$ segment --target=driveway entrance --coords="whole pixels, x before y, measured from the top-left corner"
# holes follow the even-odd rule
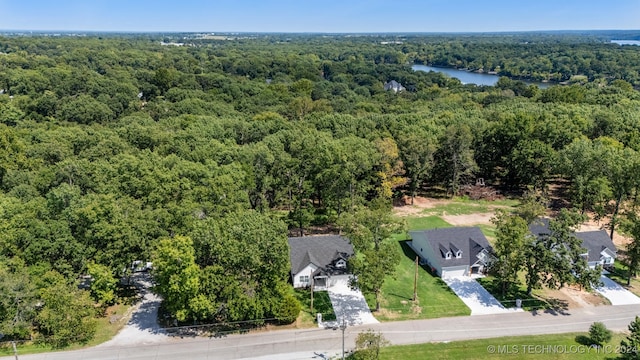
[[[640,298],[635,295],[618,284],[614,281],[603,275],[602,274],[601,279],[603,286],[594,289],[608,299],[611,303],[611,305],[623,305],[640,304]]]
[[[328,327],[334,327],[340,325],[343,319],[348,326],[378,323],[371,313],[364,297],[360,290],[352,290],[346,279],[339,279],[334,286],[328,287],[328,292],[336,317],[336,321],[324,322],[321,326]]]
[[[485,289],[476,281],[472,277],[466,276],[462,276],[458,277],[446,277],[442,279],[454,292],[471,310],[471,315],[477,315],[496,314],[507,313],[517,311],[514,309],[507,309]]]

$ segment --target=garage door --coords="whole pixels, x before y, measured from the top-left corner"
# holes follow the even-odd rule
[[[466,268],[459,268],[457,269],[443,269],[442,277],[444,278],[448,278],[459,277],[464,276],[466,273]]]

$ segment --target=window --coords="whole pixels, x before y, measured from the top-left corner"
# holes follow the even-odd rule
[[[304,276],[300,276],[300,282],[303,283],[309,283],[309,279],[310,280],[308,275],[302,275]]]
[[[345,268],[346,266],[346,261],[342,259],[341,259],[336,262],[336,267],[339,268]]]
[[[447,252],[446,255],[446,259],[451,259],[451,254],[452,256],[451,252]]]
[[[458,250],[456,253],[456,258],[461,258],[462,256],[462,251]]]

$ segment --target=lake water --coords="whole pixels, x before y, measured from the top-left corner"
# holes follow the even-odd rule
[[[491,86],[495,85],[498,81],[500,76],[492,74],[478,73],[462,70],[450,68],[435,67],[423,65],[413,65],[412,68],[415,71],[423,71],[428,72],[430,71],[439,72],[451,77],[459,79],[464,84],[471,84]],[[527,81],[523,81],[528,84],[534,84],[543,89],[552,85],[547,83],[540,83]]]
[[[638,40],[611,40],[611,43],[614,43],[620,45],[635,45],[640,46],[640,41]]]

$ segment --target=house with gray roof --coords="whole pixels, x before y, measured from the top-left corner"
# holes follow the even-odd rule
[[[325,289],[333,285],[339,280],[346,280],[351,276],[347,266],[347,261],[354,253],[353,247],[348,239],[342,236],[334,235],[323,235],[319,236],[291,237],[288,240],[289,245],[292,283],[295,288],[314,286],[314,289]]]
[[[391,80],[391,81],[384,83],[383,87],[385,91],[392,91],[395,93],[400,92],[405,90],[404,86],[398,82],[394,80]]]
[[[596,230],[594,231],[583,231],[574,233],[575,236],[582,241],[582,246],[585,252],[582,255],[587,261],[590,268],[595,268],[598,264],[604,268],[613,268],[617,254],[617,250],[608,234],[603,230]],[[550,234],[549,224],[550,219],[546,218],[542,218],[534,221],[529,227],[530,232],[537,237],[541,237]]]
[[[436,229],[412,231],[408,232],[411,238],[410,246],[420,258],[421,263],[429,265],[434,273],[443,278],[464,276],[479,275],[484,273],[491,259],[491,248],[486,238],[479,227],[453,227]]]

